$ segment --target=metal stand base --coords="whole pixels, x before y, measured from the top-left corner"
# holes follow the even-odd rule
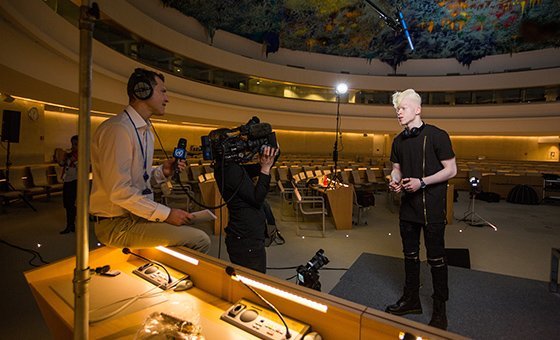
[[[498,230],[497,226],[485,219],[475,212],[475,197],[474,193],[471,193],[471,201],[468,209],[465,213],[463,218],[459,220],[465,222],[471,226],[480,227],[487,226],[493,228],[494,232]]]

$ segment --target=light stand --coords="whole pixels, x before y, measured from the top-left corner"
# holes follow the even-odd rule
[[[494,224],[485,219],[475,212],[475,203],[476,193],[478,186],[479,180],[473,176],[469,181],[471,185],[470,199],[471,199],[468,210],[465,212],[463,218],[459,220],[465,222],[471,226],[480,227],[488,226],[494,229],[496,232],[498,229]]]
[[[333,156],[334,168],[329,185],[333,184],[334,186],[335,181],[338,181],[337,169],[338,167],[338,143],[340,131],[340,102],[341,96],[347,92],[348,88],[346,84],[342,83],[337,85],[336,90],[336,96],[337,104],[336,117],[335,140],[333,148]]]
[[[10,168],[11,164],[10,159],[10,140],[7,140],[6,159],[5,172],[6,176],[5,180],[7,188],[12,191],[17,192],[19,191],[15,189],[10,182],[9,177]],[[38,211],[34,207],[23,194],[20,193],[18,196],[24,203],[34,211]]]

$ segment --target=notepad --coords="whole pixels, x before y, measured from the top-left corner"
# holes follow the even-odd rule
[[[189,223],[186,224],[188,225],[198,224],[202,223],[215,220],[217,218],[216,215],[206,208],[205,210],[204,210],[193,212],[190,213],[194,216],[193,217]]]

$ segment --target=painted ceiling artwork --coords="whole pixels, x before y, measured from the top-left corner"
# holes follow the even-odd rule
[[[211,40],[216,30],[224,30],[264,44],[267,53],[273,53],[280,48],[351,57],[360,57],[369,60],[380,59],[396,69],[400,63],[409,59],[455,58],[464,65],[469,65],[474,61],[488,55],[513,53],[555,47],[560,47],[560,0],[423,0],[401,1],[363,0],[159,0],[166,6],[174,8],[196,19],[206,28]],[[400,10],[414,46],[413,51],[402,29],[393,30],[379,13],[384,14],[391,20],[397,19]]]

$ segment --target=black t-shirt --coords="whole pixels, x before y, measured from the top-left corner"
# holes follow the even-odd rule
[[[222,192],[222,166],[217,162],[214,171],[216,183],[225,201],[229,201],[227,204],[229,216],[228,226],[225,230],[228,235],[249,239],[264,240],[266,231],[266,217],[262,208],[267,194],[269,190],[271,177],[260,172],[260,164],[253,164],[243,165],[232,163],[224,165],[224,187]],[[254,176],[259,176],[255,184],[252,180]]]
[[[434,174],[443,169],[442,160],[448,160],[455,157],[449,136],[445,131],[432,125],[425,124],[418,135],[406,138],[401,132],[393,141],[390,161],[400,164],[402,178],[423,178]],[[421,189],[413,193],[404,192],[401,199],[400,220],[424,224],[431,223],[445,223],[447,180],[445,182],[429,185],[423,190]]]

